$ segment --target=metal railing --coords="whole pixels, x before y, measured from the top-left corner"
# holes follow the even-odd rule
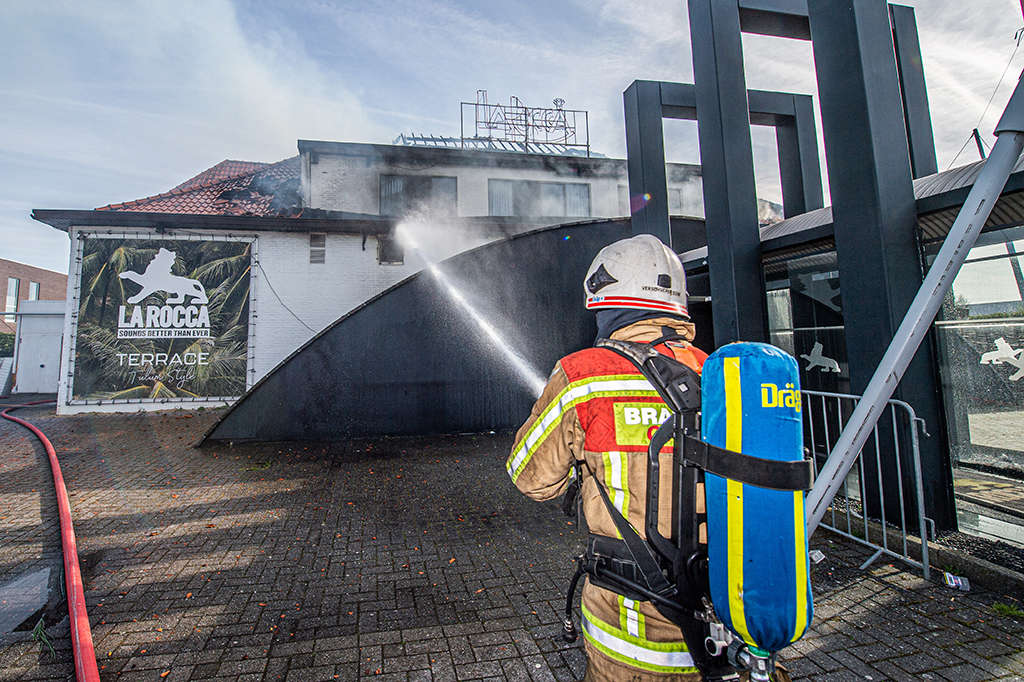
[[[933,522],[925,516],[918,428],[926,435],[924,420],[917,417],[912,407],[903,401],[890,399],[862,450],[858,453],[856,463],[831,501],[820,525],[876,551],[860,568],[866,568],[884,554],[922,569],[924,578],[929,580],[928,528]],[[861,397],[853,395],[803,390],[805,444],[813,454],[816,472],[820,471]],[[913,534],[914,526],[920,543],[920,562],[911,555],[908,538]],[[908,443],[911,450],[909,459],[904,456]],[[913,470],[905,474],[905,463],[909,463]],[[898,499],[891,500],[894,489]]]

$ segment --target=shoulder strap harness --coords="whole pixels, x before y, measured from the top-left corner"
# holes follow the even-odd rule
[[[632,599],[651,601],[663,615],[682,629],[689,651],[702,675],[709,680],[737,679],[724,653],[710,655],[704,643],[709,623],[716,621],[709,597],[706,550],[699,543],[699,527],[704,517],[695,514],[697,487],[706,472],[755,486],[786,491],[809,490],[813,482],[813,463],[807,460],[794,462],[763,459],[705,443],[700,437],[699,412],[701,406],[700,377],[697,372],[674,358],[656,351],[655,346],[682,337],[672,332],[648,344],[600,338],[595,345],[610,350],[631,361],[662,398],[673,414],[654,432],[648,450],[647,474],[646,542],[614,506],[600,480],[595,476],[599,493],[622,539],[590,534],[586,553],[577,558],[577,572],[571,583],[567,599],[562,638],[574,642],[577,636],[571,613],[573,596],[579,579],[586,573],[593,583]],[[672,538],[666,538],[658,531],[660,487],[660,452],[670,439],[673,443],[672,488]],[[581,483],[582,462],[578,462],[573,493]],[[572,506],[567,497],[562,510],[568,512]]]

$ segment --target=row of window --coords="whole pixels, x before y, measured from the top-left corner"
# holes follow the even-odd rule
[[[541,216],[564,217],[587,217],[591,216],[590,193],[590,185],[580,183],[563,183],[528,181],[495,180],[488,180],[488,212],[490,216]]]
[[[585,183],[569,183],[514,180],[488,179],[488,215],[499,217],[592,217],[590,185]],[[458,197],[457,178],[445,176],[420,176],[380,175],[379,215],[398,216],[419,212],[435,216],[453,216],[457,214]],[[668,187],[669,211],[671,215],[703,215],[703,197],[700,183],[692,183],[684,187]],[[630,216],[630,202],[627,185],[617,185],[619,216]]]
[[[488,216],[501,216],[590,217],[591,213],[590,185],[583,183],[567,183],[490,179],[488,183]],[[457,177],[380,175],[380,215],[397,216],[420,212],[436,216],[454,216],[457,212]]]
[[[498,217],[549,217],[584,218],[592,216],[590,184],[584,183],[567,183],[518,180],[488,179],[488,215]],[[458,185],[456,176],[386,175],[381,174],[379,187],[379,213],[383,216],[403,216],[412,213],[421,213],[436,217],[457,216]],[[699,184],[691,189],[669,188],[669,212],[677,216],[683,212],[683,206],[697,201],[702,205]],[[382,264],[403,264],[405,254],[400,244],[385,236],[379,236],[378,241],[378,262]],[[313,232],[310,236],[310,264],[324,264],[326,257],[326,234]],[[627,186],[618,185],[619,214],[625,216],[631,214]],[[696,199],[689,195],[697,193]]]
[[[9,277],[8,280],[6,300],[5,313],[17,313],[21,281],[17,278]],[[28,300],[39,300],[40,292],[40,283],[30,281],[29,284]],[[5,314],[4,318],[5,322],[14,323],[16,319],[14,315]]]

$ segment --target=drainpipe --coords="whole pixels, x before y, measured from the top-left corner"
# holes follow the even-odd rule
[[[11,389],[9,393],[13,394],[16,392],[19,355],[22,324],[22,317],[19,315],[15,321],[15,333],[12,357]],[[2,391],[3,386],[0,386],[0,391]],[[16,311],[14,314],[18,315]]]
[[[956,275],[986,222],[1012,170],[1024,149],[1024,87],[1019,81],[995,130],[997,140],[925,279],[848,423],[829,456],[806,500],[808,537],[813,533],[856,460],[858,454],[871,434],[880,415],[928,331]]]

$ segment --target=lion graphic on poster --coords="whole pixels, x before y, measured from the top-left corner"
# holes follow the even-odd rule
[[[119,274],[120,278],[129,280],[141,286],[143,290],[126,301],[131,304],[135,304],[155,293],[162,291],[177,296],[166,300],[167,304],[183,304],[187,295],[195,299],[192,303],[205,304],[209,302],[204,288],[199,281],[171,274],[171,270],[176,258],[176,253],[161,247],[142,274],[128,270]]]

